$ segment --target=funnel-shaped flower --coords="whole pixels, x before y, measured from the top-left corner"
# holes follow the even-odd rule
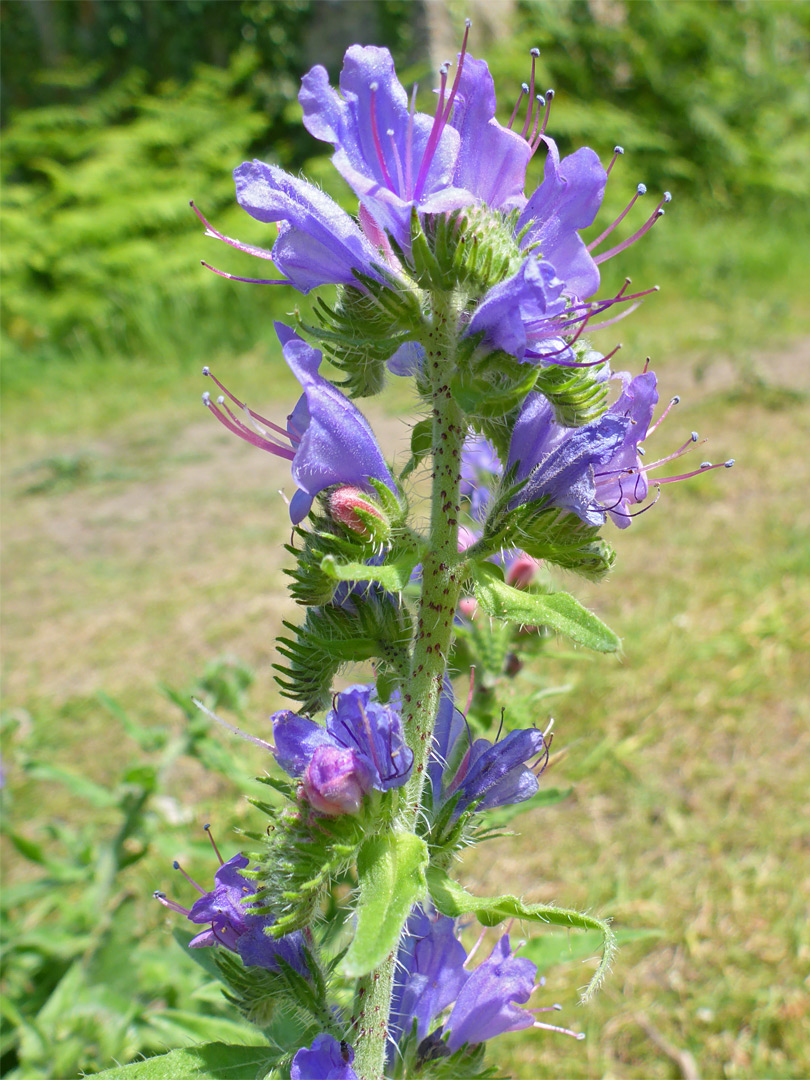
[[[238,853],[226,862],[222,862],[215,874],[215,886],[208,892],[181,871],[202,895],[188,910],[157,891],[154,895],[163,905],[183,915],[197,925],[208,924],[207,928],[195,936],[188,945],[193,948],[221,945],[239,954],[246,966],[257,966],[278,971],[278,961],[282,960],[304,976],[309,975],[302,934],[297,931],[279,938],[270,937],[267,932],[276,919],[270,914],[251,914],[251,903],[245,903],[246,899],[257,891],[256,883],[240,874],[249,866],[249,859]],[[175,868],[181,870],[179,864],[175,863]]]
[[[345,1042],[340,1043],[330,1035],[323,1033],[315,1038],[311,1047],[298,1050],[293,1059],[290,1074],[290,1080],[358,1080],[357,1074],[352,1067],[355,1051]]]
[[[470,193],[452,185],[459,149],[459,134],[447,121],[448,104],[444,95],[445,71],[436,117],[414,111],[396,74],[390,52],[384,48],[354,45],[347,50],[339,82],[339,93],[330,86],[326,69],[319,64],[303,77],[299,97],[304,113],[304,124],[313,136],[334,146],[333,163],[374,219],[391,234],[401,247],[409,249],[411,207],[427,213],[445,212],[475,201]]]
[[[304,791],[313,790],[316,796],[312,806],[327,813],[356,812],[355,802],[373,788],[383,791],[406,784],[413,762],[413,753],[407,745],[398,708],[394,705],[383,705],[375,699],[373,686],[355,685],[337,695],[334,708],[326,715],[326,727],[285,709],[272,716],[277,762],[291,777],[304,777]]]
[[[283,323],[275,323],[286,361],[305,391],[287,419],[286,430],[251,410],[214,378],[223,393],[215,404],[208,393],[203,395],[203,402],[223,425],[249,443],[291,461],[292,476],[298,488],[290,503],[290,517],[296,525],[309,513],[315,496],[331,486],[348,486],[370,493],[374,491],[370,478],[380,480],[395,492],[395,484],[372,431],[365,417],[337,388],[319,373],[322,355]],[[229,409],[224,394],[237,406],[237,413]],[[209,369],[205,368],[203,373],[212,377]]]

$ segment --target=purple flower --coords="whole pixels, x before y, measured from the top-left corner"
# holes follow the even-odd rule
[[[470,501],[470,515],[477,521],[483,520],[491,494],[491,488],[500,476],[502,470],[500,461],[493,445],[484,435],[469,434],[462,448],[461,477],[460,494]]]
[[[251,913],[251,904],[243,901],[257,891],[256,883],[239,873],[249,865],[249,860],[240,853],[224,863],[212,838],[212,842],[221,864],[215,875],[214,888],[207,892],[183,871],[178,863],[174,864],[202,895],[189,910],[167,898],[161,891],[153,894],[161,904],[183,915],[196,925],[208,924],[206,929],[197,934],[188,945],[192,948],[197,948],[220,945],[239,954],[245,966],[256,966],[278,971],[278,960],[284,961],[300,974],[308,977],[309,971],[304,950],[304,937],[297,931],[279,938],[270,937],[267,932],[275,920],[271,914],[257,915]]]
[[[451,798],[458,797],[453,812],[453,820],[474,804],[477,812],[524,801],[532,797],[539,788],[536,772],[538,764],[544,767],[548,757],[548,747],[543,733],[535,729],[521,729],[513,731],[493,743],[483,738],[473,741],[463,714],[454,705],[451,688],[447,684],[441,701],[434,734],[434,742],[428,768],[432,791],[434,812]]]
[[[413,753],[407,745],[398,708],[394,705],[383,705],[374,699],[374,687],[354,685],[337,695],[334,708],[327,714],[325,727],[286,709],[273,715],[276,757],[281,767],[292,777],[304,777],[304,790],[310,784],[317,798],[329,802],[334,808],[324,812],[339,813],[338,805],[342,800],[347,806],[346,812],[355,812],[350,806],[373,788],[383,791],[404,785],[409,777],[413,761]],[[326,748],[344,752],[340,757],[326,753]]]
[[[455,93],[451,90],[448,101],[445,90],[448,73],[444,69],[436,117],[416,112],[397,78],[392,57],[386,48],[352,45],[345,54],[338,92],[331,88],[326,70],[319,64],[303,77],[299,100],[304,111],[304,125],[313,136],[334,146],[333,163],[374,219],[390,233],[403,250],[410,248],[410,220],[412,206],[425,213],[442,213],[475,201],[470,193],[452,185],[459,152],[459,134],[448,121]]]
[[[605,511],[597,502],[595,472],[598,466],[606,466],[623,443],[630,424],[630,418],[607,412],[597,421],[579,428],[565,428],[555,422],[552,406],[540,393],[532,392],[525,399],[513,430],[507,463],[507,470],[517,465],[516,480],[526,482],[511,504],[516,506],[536,501],[573,512],[587,523],[598,526],[604,523]]]
[[[316,495],[333,486],[351,486],[372,494],[374,490],[368,479],[373,478],[386,484],[394,492],[396,486],[367,420],[351,401],[319,373],[322,355],[284,324],[277,322],[275,326],[286,361],[305,391],[287,419],[286,429],[250,410],[218,381],[213,379],[224,393],[215,404],[207,392],[203,396],[204,403],[223,425],[249,443],[291,461],[292,476],[298,488],[290,503],[290,517],[296,525],[308,515]],[[225,394],[245,416],[244,420],[228,407]],[[209,368],[203,368],[204,374],[210,375]]]
[[[301,1048],[293,1058],[290,1076],[292,1080],[358,1080],[357,1074],[351,1066],[354,1059],[354,1051],[347,1043],[338,1041],[330,1035],[323,1033],[315,1038],[310,1049]]]
[[[398,953],[389,1024],[391,1037],[397,1041],[410,1035],[415,1019],[417,1023],[416,1036],[419,1043],[428,1036],[431,1022],[455,1001],[465,983],[470,977],[464,968],[467,957],[464,947],[456,937],[454,919],[416,906],[409,918]]]
[[[510,948],[509,936],[504,934],[488,958],[473,971],[462,987],[444,1027],[444,1032],[448,1032],[447,1045],[451,1052],[466,1044],[475,1045],[501,1034],[532,1026],[535,1022],[532,1013],[518,1007],[528,1001],[535,988],[536,965],[527,959],[515,957]]]
[[[592,224],[601,205],[607,180],[607,173],[593,150],[584,146],[561,161],[555,141],[543,135],[548,150],[543,182],[529,199],[517,223],[518,231],[529,226],[521,242],[522,246],[537,245],[543,257],[553,264],[569,295],[585,300],[595,293],[600,283],[599,271],[578,232]]]
[[[557,333],[553,319],[566,311],[566,301],[562,294],[567,283],[560,279],[555,265],[547,261],[539,261],[531,254],[522,263],[514,275],[491,288],[477,308],[469,326],[468,334],[484,333],[484,340],[492,349],[500,349],[522,360],[531,344],[535,347],[541,335],[549,337]]]
[[[651,371],[632,378],[628,372],[620,372],[613,377],[622,381],[622,394],[607,412],[615,416],[628,418],[629,422],[623,441],[609,461],[595,473],[595,492],[597,501],[606,509],[614,523],[623,529],[630,524],[629,505],[644,502],[648,492],[647,474],[638,448],[647,436],[658,396],[656,375]]]
[[[291,284],[302,293],[325,284],[357,285],[356,271],[379,278],[374,266],[380,262],[380,256],[354,220],[327,195],[305,180],[292,176],[276,166],[255,160],[236,167],[234,174],[238,202],[251,216],[264,223],[279,222],[278,237],[271,251],[227,237],[215,229],[191,203],[206,228],[206,233],[246,253],[273,262],[285,278],[274,280],[241,278],[216,270],[223,277],[263,284]]]

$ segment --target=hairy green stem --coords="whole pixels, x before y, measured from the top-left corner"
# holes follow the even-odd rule
[[[452,398],[449,385],[455,362],[457,316],[451,296],[436,294],[433,299],[431,324],[422,340],[425,350],[424,373],[430,387],[433,426],[432,447],[433,470],[430,527],[426,554],[422,567],[422,589],[409,677],[402,690],[403,721],[408,742],[414,753],[413,769],[395,826],[413,832],[421,809],[427,766],[452,636],[453,622],[461,585],[458,566],[458,530],[461,451],[467,430],[463,413]],[[395,956],[393,952],[379,967],[358,982],[356,1005],[355,1069],[362,1080],[383,1080],[388,1022],[394,978]]]

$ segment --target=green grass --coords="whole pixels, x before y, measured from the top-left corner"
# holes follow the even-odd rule
[[[625,639],[621,660],[558,651],[520,680],[515,691],[568,684],[574,689],[551,700],[557,720],[555,750],[565,750],[546,782],[576,788],[568,802],[518,819],[521,836],[473,852],[461,871],[468,883],[613,915],[617,928],[661,931],[625,943],[605,992],[583,1009],[573,1005],[590,968],[579,961],[549,967],[539,999],[563,1003],[559,1022],[587,1032],[585,1044],[540,1031],[508,1037],[498,1047],[514,1077],[672,1077],[680,1068],[648,1033],[694,1056],[702,1077],[804,1078],[810,1070],[803,1030],[807,1022],[806,832],[801,817],[809,782],[805,656],[810,643],[807,530],[810,523],[806,404],[793,393],[810,388],[797,223],[700,222],[695,212],[674,209],[630,264],[639,287],[658,280],[664,289],[622,325],[599,336],[604,349],[624,338],[623,364],[635,368],[651,353],[665,397],[679,392],[683,402],[655,437],[666,451],[694,427],[712,440],[703,456],[737,458],[737,467],[665,489],[659,505],[614,539],[619,552],[616,571],[601,587],[570,583]],[[5,363],[3,626],[6,706],[18,720],[8,784],[14,816],[28,836],[40,836],[44,822],[62,819],[104,829],[103,816],[14,770],[14,746],[102,781],[116,775],[135,751],[95,695],[110,692],[139,720],[177,727],[183,722],[158,689],[159,681],[186,687],[214,655],[231,652],[256,669],[251,729],[262,735],[268,713],[281,703],[271,677],[274,635],[290,610],[279,571],[290,524],[277,488],[290,485],[286,465],[228,437],[200,407],[201,365],[208,362],[257,408],[286,414],[297,390],[270,343],[232,357],[222,345],[222,311],[212,327],[177,316],[166,336],[189,347],[144,357],[75,354]],[[237,785],[207,778],[193,763],[175,773],[170,791],[200,820],[244,823],[250,814]],[[408,387],[398,380],[370,411],[384,446],[404,450]],[[166,866],[140,864],[124,883],[141,897],[166,881]],[[150,945],[166,943],[168,919],[140,898],[136,906]],[[292,305],[290,294],[272,300],[258,337],[268,343],[270,320]],[[260,772],[267,762],[258,750],[244,749],[245,767]],[[5,851],[8,879],[19,880],[25,866]],[[186,844],[192,867],[200,849],[190,838]]]

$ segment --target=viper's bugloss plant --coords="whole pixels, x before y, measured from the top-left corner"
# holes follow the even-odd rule
[[[476,897],[452,879],[458,851],[498,833],[495,810],[532,802],[549,761],[550,727],[511,729],[507,714],[493,733],[475,702],[518,669],[535,642],[552,631],[602,653],[619,649],[617,636],[552,579],[554,567],[602,579],[616,557],[602,528],[627,525],[654,503],[662,486],[719,466],[708,462],[685,472],[665,468],[696,445],[696,433],[649,461],[645,445],[677,400],[657,415],[658,387],[653,371],[615,372],[589,337],[631,311],[653,288],[599,297],[601,263],[622,254],[659,221],[671,196],[664,191],[650,215],[621,241],[605,246],[647,190],[638,184],[621,215],[587,243],[580,233],[595,223],[620,147],[605,166],[590,147],[561,158],[548,129],[554,92],[537,93],[534,62],[505,125],[496,118],[495,86],[486,64],[467,53],[469,25],[454,69],[441,68],[434,115],[418,112],[384,48],[351,46],[336,91],[320,65],[304,76],[299,97],[307,131],[334,147],[333,164],[358,198],[354,217],[309,182],[256,160],[235,169],[237,201],[254,219],[279,227],[271,250],[226,237],[200,215],[210,236],[272,264],[276,270],[252,284],[318,293],[311,317],[276,327],[283,354],[304,392],[285,419],[260,416],[205,367],[220,393],[202,400],[218,421],[250,444],[289,461],[295,491],[291,499],[291,594],[303,612],[279,642],[279,683],[295,707],[275,713],[267,741],[269,801],[253,800],[266,819],[215,875],[215,885],[188,908],[157,893],[160,902],[204,928],[190,946],[213,946],[231,1000],[260,1027],[276,1009],[299,1018],[292,1041],[267,1047],[266,1065],[300,1079],[493,1076],[483,1045],[504,1032],[525,1028],[576,1034],[535,1019],[550,1007],[528,1004],[540,984],[535,966],[512,945],[508,925],[476,966],[461,939],[476,918],[487,927],[514,920],[602,931],[603,955],[585,998],[601,984],[615,947],[608,920],[511,896]],[[353,400],[376,394],[390,377],[411,378],[420,406],[407,463],[395,468]],[[428,524],[408,511],[409,479],[424,464],[432,479]],[[336,692],[333,679],[347,666],[370,661],[373,679]],[[464,709],[454,698],[452,680],[472,666],[479,674]],[[526,168],[543,151],[543,181],[526,195]]]

